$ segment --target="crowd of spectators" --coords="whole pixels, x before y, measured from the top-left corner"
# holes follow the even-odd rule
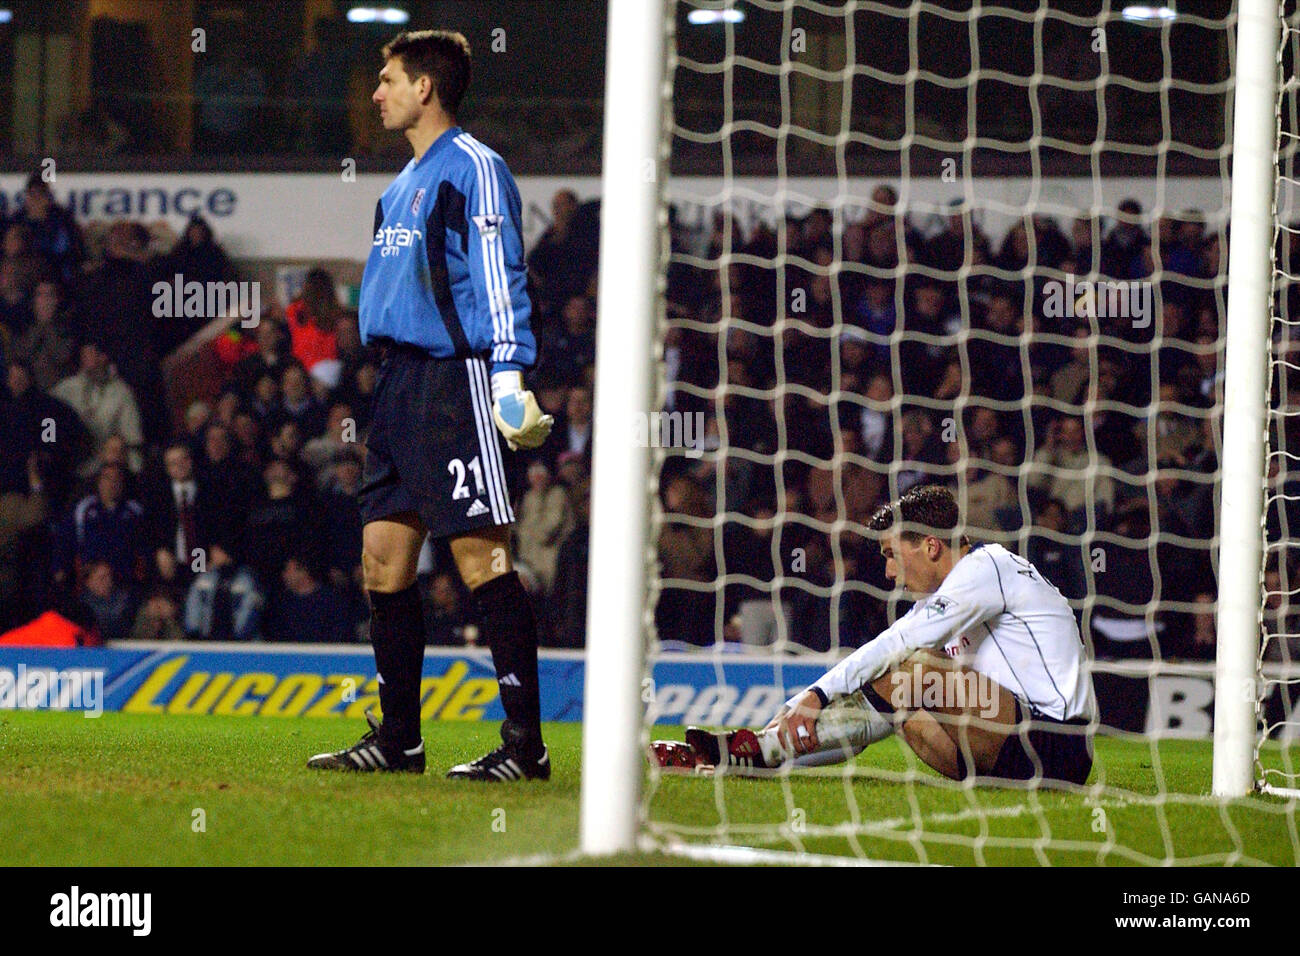
[[[1214,582],[1211,560],[1221,388],[1223,238],[1194,214],[1149,223],[1131,200],[1114,223],[1029,217],[995,244],[960,207],[937,228],[923,230],[896,208],[893,189],[879,186],[865,218],[839,228],[824,208],[772,225],[716,215],[707,229],[689,229],[673,216],[664,356],[669,411],[700,421],[687,448],[667,449],[660,474],[658,631],[662,641],[700,646],[724,640],[791,650],[858,646],[887,625],[891,600],[882,562],[864,527],[873,509],[915,483],[946,482],[960,493],[970,538],[1000,541],[1025,554],[1087,615],[1098,656],[1212,657]],[[360,568],[360,520],[356,499],[378,357],[361,345],[356,314],[340,306],[331,274],[313,269],[295,301],[270,306],[253,330],[235,325],[208,345],[225,371],[219,392],[172,415],[159,361],[196,333],[203,321],[154,317],[149,289],[155,277],[226,281],[237,274],[206,223],[196,218],[166,252],[140,223],[114,223],[95,245],[34,176],[21,212],[4,226],[0,280],[0,349],[8,378],[0,396],[0,630],[55,608],[98,638],[363,641],[367,611]],[[542,613],[543,644],[574,647],[585,643],[595,338],[598,207],[565,190],[553,197],[551,225],[527,253],[540,360],[529,381],[557,426],[543,449],[509,457],[516,496],[516,562]],[[429,547],[420,564],[428,642],[458,646],[476,639],[467,599],[444,547]],[[1157,272],[1151,315],[1096,315],[1081,302],[1053,310],[1047,283],[1069,275],[1145,283]],[[1273,580],[1290,580],[1290,567],[1273,563]]]
[[[360,564],[361,522],[357,503],[371,400],[379,372],[379,355],[362,345],[356,313],[341,306],[334,277],[319,267],[307,273],[300,296],[282,307],[273,303],[250,329],[237,320],[213,338],[209,316],[157,316],[152,288],[156,281],[228,282],[240,276],[203,219],[193,219],[173,242],[162,242],[140,223],[116,222],[91,237],[56,203],[47,183],[36,174],[27,183],[20,212],[0,227],[0,360],[7,374],[0,398],[0,632],[53,609],[82,627],[86,640],[183,639],[343,642],[364,640],[368,613]],[[546,642],[580,647],[585,635],[586,529],[594,354],[595,219],[568,192],[556,198],[552,226],[532,251],[537,270],[535,328],[553,362],[539,370],[533,387],[560,424],[547,448],[525,460],[515,457],[520,565],[545,614]],[[431,547],[421,559],[421,581],[430,643],[461,644],[474,639],[469,603],[445,548]],[[162,360],[197,334],[222,371],[220,389],[183,409],[172,409]]]
[[[1212,657],[1215,580],[1211,561],[1221,397],[1224,238],[1195,211],[1150,222],[1134,199],[1121,204],[1115,222],[1081,217],[1065,226],[1046,216],[1027,216],[994,242],[956,201],[941,222],[919,224],[898,207],[894,189],[880,185],[864,218],[839,226],[827,208],[775,223],[743,222],[720,210],[705,231],[673,225],[665,360],[673,378],[670,407],[700,417],[708,455],[669,457],[661,483],[666,521],[659,545],[666,585],[658,604],[659,636],[699,644],[719,634],[757,646],[780,639],[815,651],[870,640],[889,620],[889,588],[875,542],[864,533],[868,517],[880,504],[917,483],[946,483],[959,494],[970,539],[1003,543],[1032,559],[1080,611],[1099,657]],[[1084,280],[1108,282],[1130,299],[1088,293]]]

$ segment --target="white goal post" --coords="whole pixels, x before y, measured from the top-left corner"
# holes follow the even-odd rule
[[[580,850],[594,855],[634,849],[643,760],[639,745],[642,719],[639,689],[644,658],[650,451],[633,441],[633,423],[653,405],[654,332],[661,307],[661,176],[667,169],[664,134],[666,42],[672,4],[661,0],[611,0],[609,6],[603,159],[596,389],[594,407],[591,544],[585,684]]]
[[[1274,0],[1240,0],[1234,105],[1231,222],[1222,469],[1213,779],[1213,794],[1223,797],[1243,796],[1254,788],[1261,601],[1260,580],[1262,558],[1266,419],[1268,407],[1268,361],[1273,269],[1275,165],[1280,14]]]

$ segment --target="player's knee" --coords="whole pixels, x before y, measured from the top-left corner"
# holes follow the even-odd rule
[[[395,561],[389,556],[363,549],[362,562],[365,590],[383,593],[394,593],[410,586],[414,581],[413,569],[409,569],[406,562]]]
[[[453,544],[453,553],[459,573],[467,589],[473,591],[492,580],[513,570],[508,541],[491,538],[476,538],[473,542],[459,541]]]

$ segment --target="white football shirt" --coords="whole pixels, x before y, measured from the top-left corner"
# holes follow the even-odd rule
[[[997,544],[977,545],[957,562],[936,592],[916,602],[911,610],[873,640],[862,646],[814,683],[829,697],[856,691],[904,661],[917,650],[943,648],[955,661],[996,681],[1037,712],[1058,720],[1093,717],[1094,703],[1085,650],[1073,612],[1060,592],[1029,562]]]

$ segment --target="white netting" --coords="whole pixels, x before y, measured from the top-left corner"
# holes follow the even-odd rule
[[[1070,598],[1096,663],[1101,735],[1090,785],[1074,793],[975,788],[941,779],[896,740],[873,746],[854,762],[759,782],[673,777],[652,769],[643,804],[644,831],[656,846],[733,845],[917,862],[1298,862],[1294,803],[1252,798],[1231,811],[1208,801],[1222,352],[1227,259],[1224,241],[1235,19],[1228,3],[1141,24],[1125,20],[1119,5],[845,3],[762,0],[738,3],[680,2],[669,65],[673,80],[671,243],[663,342],[665,411],[678,416],[680,441],[656,452],[660,502],[652,526],[659,558],[648,674],[655,682],[644,738],[677,736],[657,723],[761,724],[780,701],[903,613],[866,522],[875,508],[919,482],[947,483],[958,493],[968,533],[1026,555]],[[710,664],[715,686],[695,695],[674,669]],[[1260,766],[1291,771],[1285,745],[1263,745]],[[737,9],[745,16],[701,25],[691,16]]]
[[[1261,659],[1261,742],[1271,739],[1292,742],[1300,730],[1300,720],[1294,711],[1300,695],[1300,675],[1294,667],[1300,660],[1300,619],[1292,603],[1300,589],[1300,553],[1292,534],[1300,525],[1300,488],[1297,484],[1300,459],[1300,352],[1300,285],[1295,284],[1300,272],[1300,224],[1294,221],[1297,187],[1296,154],[1300,124],[1297,111],[1297,53],[1300,49],[1300,22],[1294,9],[1284,12],[1279,61],[1277,172],[1275,207],[1274,308],[1272,322],[1271,391],[1265,502],[1265,545],[1262,571]],[[1256,768],[1264,788],[1300,793],[1300,775],[1287,748],[1280,763],[1268,763],[1257,750]]]

